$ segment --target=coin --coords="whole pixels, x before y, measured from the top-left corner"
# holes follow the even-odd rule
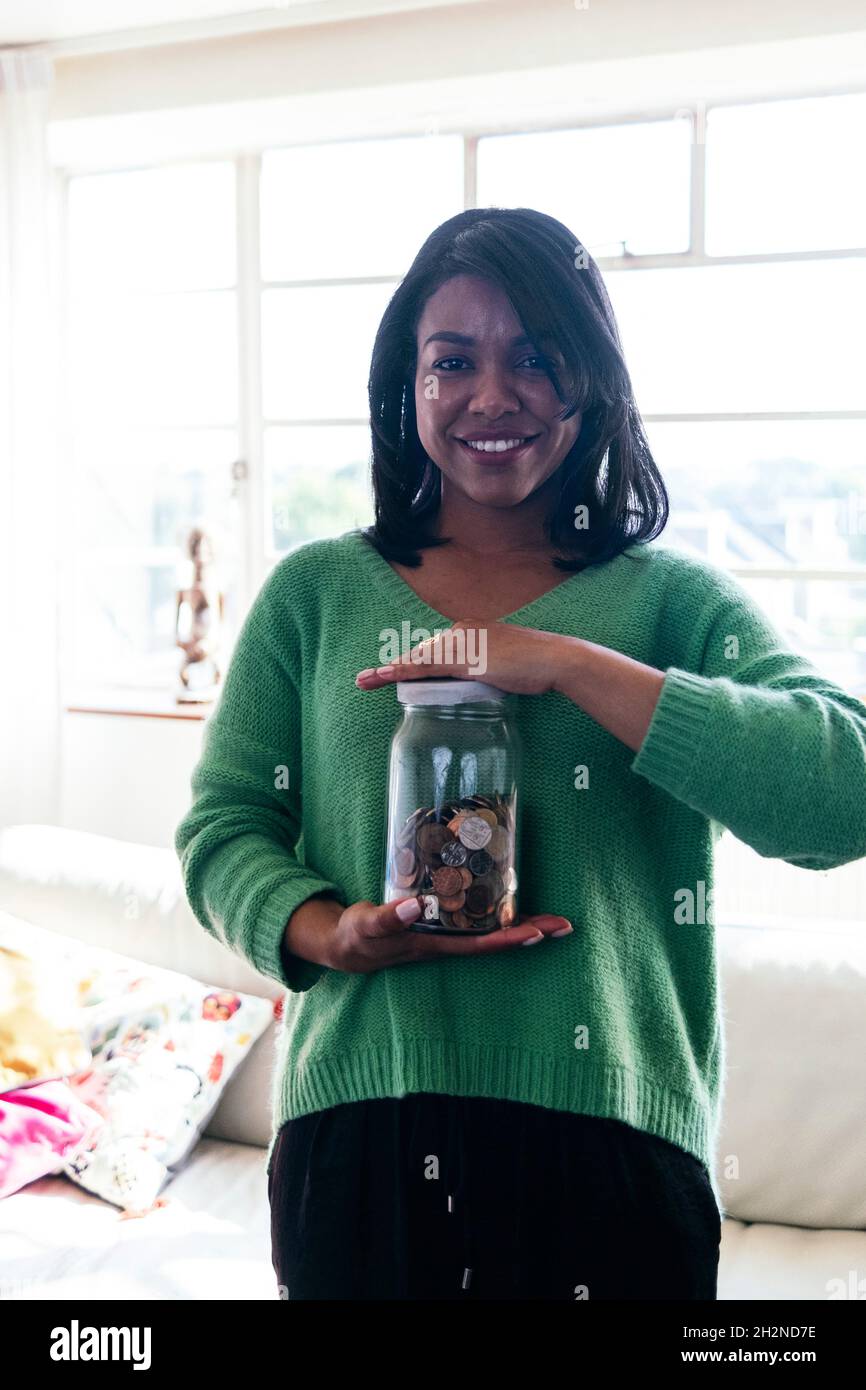
[[[461,867],[459,871],[461,875],[463,889],[470,887],[473,880],[473,876],[470,870],[466,867]]]
[[[476,882],[466,892],[465,912],[471,917],[478,917],[486,915],[490,911],[491,903],[488,893],[484,885]]]
[[[447,866],[435,870],[432,874],[433,888],[440,897],[449,898],[460,892],[462,885],[462,879],[459,869]]]
[[[458,910],[453,913],[452,918],[452,922],[454,926],[464,930],[472,929],[475,924],[466,914],[464,910]]]
[[[443,864],[454,867],[458,867],[466,863],[469,851],[459,840],[455,839],[442,846],[441,857]]]
[[[480,876],[488,873],[493,867],[494,861],[490,855],[486,850],[481,849],[474,852],[469,856],[468,866],[472,874],[476,876]]]
[[[490,840],[493,828],[478,816],[472,815],[462,822],[457,832],[459,840],[470,849],[475,850],[483,848]]]
[[[420,828],[417,835],[417,843],[425,856],[438,855],[443,847],[452,840],[452,836],[446,826],[434,823],[427,823]]]
[[[452,897],[440,897],[440,913],[443,908],[449,912],[454,912],[460,910],[464,906],[466,898],[466,893],[462,891]]]
[[[487,846],[487,851],[495,860],[500,861],[510,856],[512,847],[511,837],[503,825],[497,825],[492,832],[491,838]]]
[[[483,820],[493,828],[497,826],[498,822],[497,816],[494,810],[486,807],[477,811],[478,818]]]
[[[516,920],[516,915],[515,902],[513,896],[506,896],[499,905],[497,916],[499,922],[502,927],[511,927]]]
[[[415,856],[411,849],[405,847],[398,850],[394,857],[394,861],[395,873],[399,876],[405,876],[410,875],[414,877],[417,867],[417,861]]]

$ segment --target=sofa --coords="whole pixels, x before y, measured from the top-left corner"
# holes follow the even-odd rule
[[[718,1299],[866,1299],[866,922],[817,922],[724,920],[716,926],[727,1053],[723,1119],[717,1151],[716,1178],[724,1208]],[[136,1220],[123,1220],[118,1209],[60,1176],[43,1177],[0,1201],[0,1297],[26,1299],[278,1299],[271,1261],[266,1174],[270,1096],[278,1022],[275,1018],[230,1081],[190,1158],[164,1190],[165,1205]],[[210,937],[195,919],[185,898],[178,862],[172,851],[50,825],[13,825],[0,829],[0,910],[42,928],[232,989],[277,1001],[281,988]]]

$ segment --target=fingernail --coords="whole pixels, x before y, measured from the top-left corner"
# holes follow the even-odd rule
[[[371,676],[375,673],[375,668],[367,668],[357,673],[356,679],[367,678]]]
[[[392,665],[388,665],[376,668],[376,674],[381,675],[389,675],[395,673],[395,667]]]
[[[417,917],[420,911],[420,905],[417,898],[411,898],[405,900],[398,905],[396,909],[396,913],[400,920],[406,922],[413,920]]]
[[[570,925],[549,934],[553,937],[562,937],[573,933],[574,928]]]
[[[539,932],[536,936],[528,939],[522,943],[523,946],[527,946],[536,944],[544,939],[544,933]]]

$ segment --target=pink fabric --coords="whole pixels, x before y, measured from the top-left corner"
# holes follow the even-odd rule
[[[50,1080],[0,1094],[0,1199],[54,1170],[68,1149],[80,1143],[85,1136],[103,1123],[102,1118],[79,1099],[63,1080]]]

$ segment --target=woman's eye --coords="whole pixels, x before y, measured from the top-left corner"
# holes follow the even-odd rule
[[[451,370],[451,368],[446,366],[446,364],[453,363],[462,363],[466,360],[458,356],[454,356],[438,360],[438,361],[433,364],[433,369],[438,369]]]
[[[534,363],[538,365],[532,369],[536,370],[549,371],[552,366],[552,362],[547,357],[536,354],[523,359],[524,362]]]

